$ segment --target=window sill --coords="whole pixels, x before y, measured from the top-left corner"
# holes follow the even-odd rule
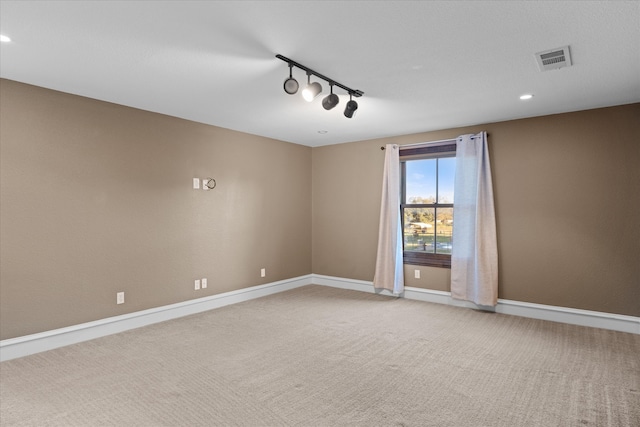
[[[445,268],[451,268],[451,256],[446,254],[439,254],[425,253],[409,251],[405,251],[403,254],[403,263],[412,265],[427,266]]]

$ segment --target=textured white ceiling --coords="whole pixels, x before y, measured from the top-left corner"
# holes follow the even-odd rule
[[[64,1],[1,1],[0,6],[0,31],[14,41],[1,44],[0,77],[223,127],[309,146],[331,144],[586,109],[640,102],[640,1],[443,1]],[[348,96],[340,89],[334,90],[342,98],[338,107],[328,112],[321,107],[321,96],[311,103],[284,93],[282,85],[289,72],[286,64],[274,56],[279,53],[363,93],[354,119],[342,115]],[[540,73],[534,53],[570,44],[574,66]],[[303,71],[293,69],[301,86],[307,82]],[[525,92],[536,96],[525,103],[517,98]]]

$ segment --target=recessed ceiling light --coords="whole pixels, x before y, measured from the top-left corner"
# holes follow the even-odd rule
[[[533,98],[533,95],[531,94],[524,94],[519,97],[520,100],[529,100]]]
[[[11,40],[11,38],[5,35],[0,35],[0,42],[10,42]]]

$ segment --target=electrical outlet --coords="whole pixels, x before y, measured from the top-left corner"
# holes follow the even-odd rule
[[[421,278],[420,277],[420,270],[416,269],[414,271],[414,277],[417,279]]]
[[[266,275],[266,270],[267,269],[263,268],[261,270],[261,277],[265,277]]]
[[[117,304],[123,304],[125,301],[124,292],[118,292],[117,295]]]
[[[193,178],[193,189],[199,189],[200,187],[200,179],[198,178]]]
[[[203,278],[202,280],[201,278],[201,285],[202,289],[206,289],[207,287],[207,278]]]
[[[200,280],[198,279],[194,281],[194,289],[196,290],[200,290],[201,284]]]

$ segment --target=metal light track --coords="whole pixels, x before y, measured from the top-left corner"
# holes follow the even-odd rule
[[[352,89],[342,84],[319,73],[297,62],[283,56],[277,53],[276,58],[280,59],[289,64],[305,71],[306,71],[307,75],[313,75],[327,82],[331,85],[334,85],[339,87],[346,91],[351,95],[357,97],[364,95],[364,92],[357,90]]]

